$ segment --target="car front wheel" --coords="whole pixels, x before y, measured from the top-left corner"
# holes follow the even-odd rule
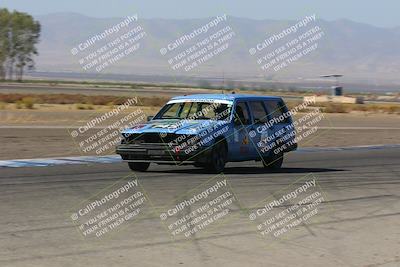
[[[150,163],[146,162],[128,162],[128,164],[129,168],[133,171],[138,171],[142,172],[146,171],[149,167]]]
[[[227,159],[227,149],[225,143],[222,141],[220,141],[214,145],[211,152],[210,157],[207,164],[206,165],[207,170],[208,170],[214,173],[220,173],[224,170],[226,161]]]

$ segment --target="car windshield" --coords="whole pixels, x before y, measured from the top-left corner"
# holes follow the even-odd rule
[[[179,119],[202,120],[228,120],[230,116],[232,104],[220,103],[212,102],[178,102],[176,103],[170,103],[164,106],[161,110],[155,117],[155,119]]]

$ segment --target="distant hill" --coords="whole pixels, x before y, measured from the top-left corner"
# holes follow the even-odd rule
[[[400,84],[400,28],[380,28],[347,20],[328,21],[318,20],[314,23],[324,31],[325,35],[321,40],[317,50],[299,60],[283,70],[276,72],[272,71],[264,72],[259,68],[254,57],[250,56],[248,49],[268,37],[267,33],[276,33],[293,24],[297,21],[256,20],[233,17],[228,17],[226,24],[230,26],[235,33],[228,49],[208,62],[203,66],[191,72],[173,71],[167,63],[167,58],[161,55],[159,50],[183,34],[209,22],[213,18],[175,20],[171,19],[143,19],[139,18],[135,25],[141,25],[147,35],[142,42],[139,50],[110,67],[106,68],[102,73],[166,75],[208,76],[219,77],[223,75],[237,79],[285,80],[316,77],[321,74],[334,73],[345,74],[348,81],[378,83],[383,81]],[[79,43],[111,26],[120,22],[124,18],[91,18],[79,14],[67,13],[59,13],[35,17],[42,23],[42,34],[37,61],[37,71],[59,71],[84,72],[78,62],[79,57],[73,56],[70,51]]]

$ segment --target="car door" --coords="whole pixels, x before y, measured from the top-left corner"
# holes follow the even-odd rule
[[[268,114],[265,106],[262,100],[249,100],[249,105],[251,113],[252,121],[252,125],[249,129],[250,140],[254,148],[253,152],[253,159],[257,159],[261,157],[265,154],[265,149],[270,142],[269,142],[267,137],[273,134],[273,129],[266,127],[266,123],[268,122]]]
[[[273,130],[275,137],[274,141],[275,145],[271,150],[277,152],[274,154],[277,154],[284,149],[285,144],[294,138],[294,129],[292,124],[292,120],[290,116],[282,116],[289,111],[282,99],[266,99],[264,103],[268,113],[269,121],[276,121],[270,128]]]
[[[248,129],[252,126],[252,122],[248,104],[246,101],[238,100],[235,105],[233,117],[233,134],[231,139],[230,152],[230,157],[232,161],[239,161],[252,159],[254,152],[255,154],[254,148],[249,139]]]

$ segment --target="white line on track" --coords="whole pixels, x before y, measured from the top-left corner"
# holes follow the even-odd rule
[[[93,163],[112,163],[121,162],[121,159],[119,155],[109,155],[105,156],[85,156],[69,157],[47,158],[28,159],[24,159],[4,160],[0,161],[0,168],[5,167],[42,167],[58,165],[86,164]],[[392,148],[400,148],[400,144],[389,144],[387,145],[372,145],[362,146],[340,147],[326,147],[316,148],[312,147],[308,148],[300,148],[293,153],[301,153],[324,152],[340,151],[359,150],[372,150]]]

